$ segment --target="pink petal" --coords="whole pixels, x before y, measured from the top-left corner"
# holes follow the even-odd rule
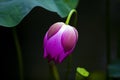
[[[57,33],[64,23],[62,22],[58,22],[54,24],[49,28],[48,33],[48,39],[52,36]]]
[[[48,56],[49,54],[51,58],[55,60],[56,60],[57,56],[63,52],[63,48],[61,44],[61,35],[63,35],[59,32],[57,33],[48,40],[47,39],[46,50],[48,52]]]
[[[62,35],[61,42],[62,40],[62,44],[64,48],[65,52],[66,52],[72,49],[73,47],[76,43],[76,34],[73,28],[74,27],[72,27],[68,25],[67,25],[65,30]]]
[[[44,38],[44,46],[43,44],[44,49],[44,53],[43,57],[46,58],[47,58],[48,54],[47,56],[46,48],[47,38],[47,32]]]
[[[73,27],[74,30],[76,35],[76,42],[78,39],[78,30],[77,32],[76,28]]]

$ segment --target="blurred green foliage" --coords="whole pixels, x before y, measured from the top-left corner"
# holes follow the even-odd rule
[[[89,72],[84,68],[78,67],[76,69],[76,73],[75,80],[83,80],[89,76]]]
[[[115,78],[120,78],[120,59],[118,59],[114,61],[110,64],[109,64],[108,68],[109,70],[109,76]]]
[[[59,15],[61,16],[59,17],[66,17],[71,9],[76,8],[77,5],[79,0],[0,0],[0,25],[7,27],[13,27],[17,25],[32,9],[37,6],[39,6],[45,8],[45,9],[50,11],[55,12]]]
[[[90,75],[89,79],[87,80],[106,80],[106,77],[105,72],[99,71],[93,71],[95,72],[91,72]]]

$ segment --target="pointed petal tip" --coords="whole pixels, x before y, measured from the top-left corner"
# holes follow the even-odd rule
[[[54,35],[59,31],[63,24],[64,26],[64,23],[62,22],[58,22],[56,23],[55,23],[49,28],[47,36],[48,39]]]

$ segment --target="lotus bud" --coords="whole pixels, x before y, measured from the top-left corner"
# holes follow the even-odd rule
[[[56,63],[61,63],[65,58],[71,54],[74,49],[78,39],[78,34],[77,30],[73,27],[69,25],[64,24],[66,23],[60,22],[56,22],[58,23],[54,23],[49,29],[46,33],[44,39],[44,53],[43,57],[48,59],[48,61],[54,61]]]

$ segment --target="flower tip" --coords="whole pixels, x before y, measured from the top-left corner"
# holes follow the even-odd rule
[[[59,22],[55,23],[49,28],[47,38],[48,36],[48,39],[52,36],[58,32],[64,23],[62,22]]]

